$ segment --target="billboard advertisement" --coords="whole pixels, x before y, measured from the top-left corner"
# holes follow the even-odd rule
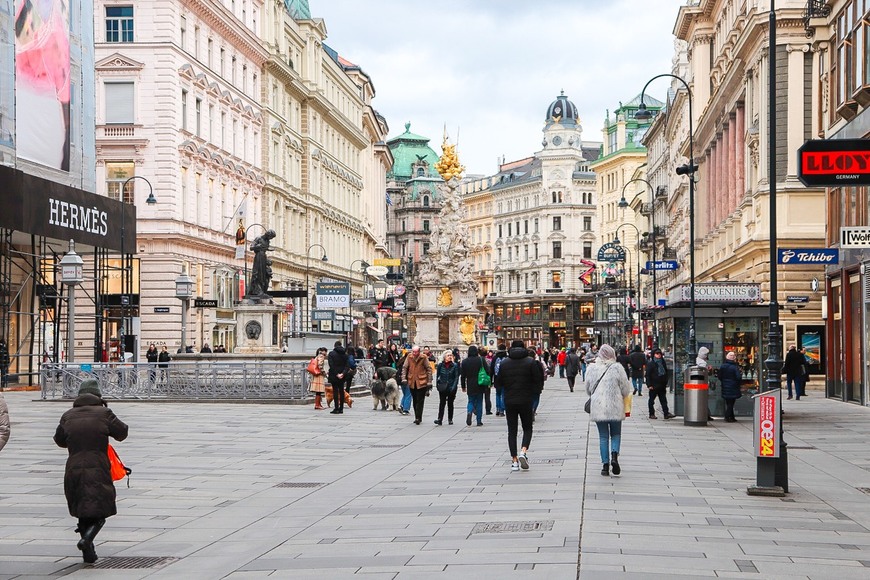
[[[18,156],[55,169],[70,171],[70,130],[71,122],[70,99],[70,27],[69,0],[15,0],[14,30],[15,34],[15,71],[16,115],[15,147]]]

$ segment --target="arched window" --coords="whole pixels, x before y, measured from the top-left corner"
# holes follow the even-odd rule
[[[423,207],[430,207],[430,199],[428,195],[424,195],[423,198],[423,204],[422,202]]]
[[[416,175],[419,177],[423,177],[425,173],[425,171],[423,167],[418,167],[416,171]]]

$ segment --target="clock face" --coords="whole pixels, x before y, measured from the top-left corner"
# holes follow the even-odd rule
[[[557,146],[561,145],[562,142],[562,138],[559,136],[554,136],[552,140],[553,145]]]

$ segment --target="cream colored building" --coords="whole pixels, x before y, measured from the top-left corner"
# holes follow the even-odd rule
[[[485,305],[487,297],[493,292],[493,221],[494,198],[489,188],[493,178],[469,178],[462,183],[461,188],[466,215],[464,221],[468,227],[470,239],[468,241],[469,257],[478,287],[478,306]]]
[[[732,0],[701,0],[698,5],[681,7],[674,29],[677,38],[688,43],[687,81],[693,90],[694,154],[698,165],[695,224],[696,282],[760,282],[764,300],[769,299],[770,248],[769,213],[768,48],[768,4],[739,3]],[[804,187],[797,179],[797,151],[807,138],[820,132],[818,116],[813,114],[813,96],[818,93],[816,58],[807,39],[802,18],[807,3],[795,0],[777,2],[777,44],[775,53],[777,72],[777,208],[778,248],[822,248],[825,238],[825,190]],[[822,276],[822,266],[790,265],[778,267],[778,303],[786,305],[789,294],[811,296],[806,308],[782,310],[780,318],[785,344],[794,343],[799,326],[822,324],[821,297],[812,293],[811,279]],[[688,143],[683,141],[675,165],[685,163]],[[674,189],[687,188],[687,178],[673,175]]]
[[[196,281],[195,297],[217,301],[217,308],[192,308],[187,322],[187,342],[197,349],[205,342],[233,348],[236,336],[233,302],[241,298],[251,253],[243,260],[235,258],[236,235],[241,218],[249,243],[266,229],[274,229],[272,290],[300,289],[323,276],[338,280],[353,280],[356,293],[361,292],[360,262],[384,255],[384,178],[390,155],[380,143],[386,134],[386,123],[371,107],[374,90],[366,74],[325,45],[326,29],[323,20],[311,18],[307,2],[161,0],[126,4],[103,0],[95,4],[97,112],[97,191],[118,198],[121,185],[129,176],[138,176],[127,185],[125,198],[138,206],[136,255],[141,282],[134,281],[134,292],[142,300],[128,328],[140,337],[139,355],[151,342],[179,348],[182,324],[180,302],[175,296],[174,282],[186,265]],[[305,328],[302,317],[282,316],[278,322],[285,333]],[[117,323],[108,320],[106,337],[117,333]],[[143,203],[152,190],[156,204]]]

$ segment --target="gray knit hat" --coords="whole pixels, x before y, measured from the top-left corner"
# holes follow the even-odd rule
[[[94,395],[98,397],[102,397],[102,394],[99,388],[98,380],[91,378],[83,380],[81,384],[77,395],[90,394]]]

